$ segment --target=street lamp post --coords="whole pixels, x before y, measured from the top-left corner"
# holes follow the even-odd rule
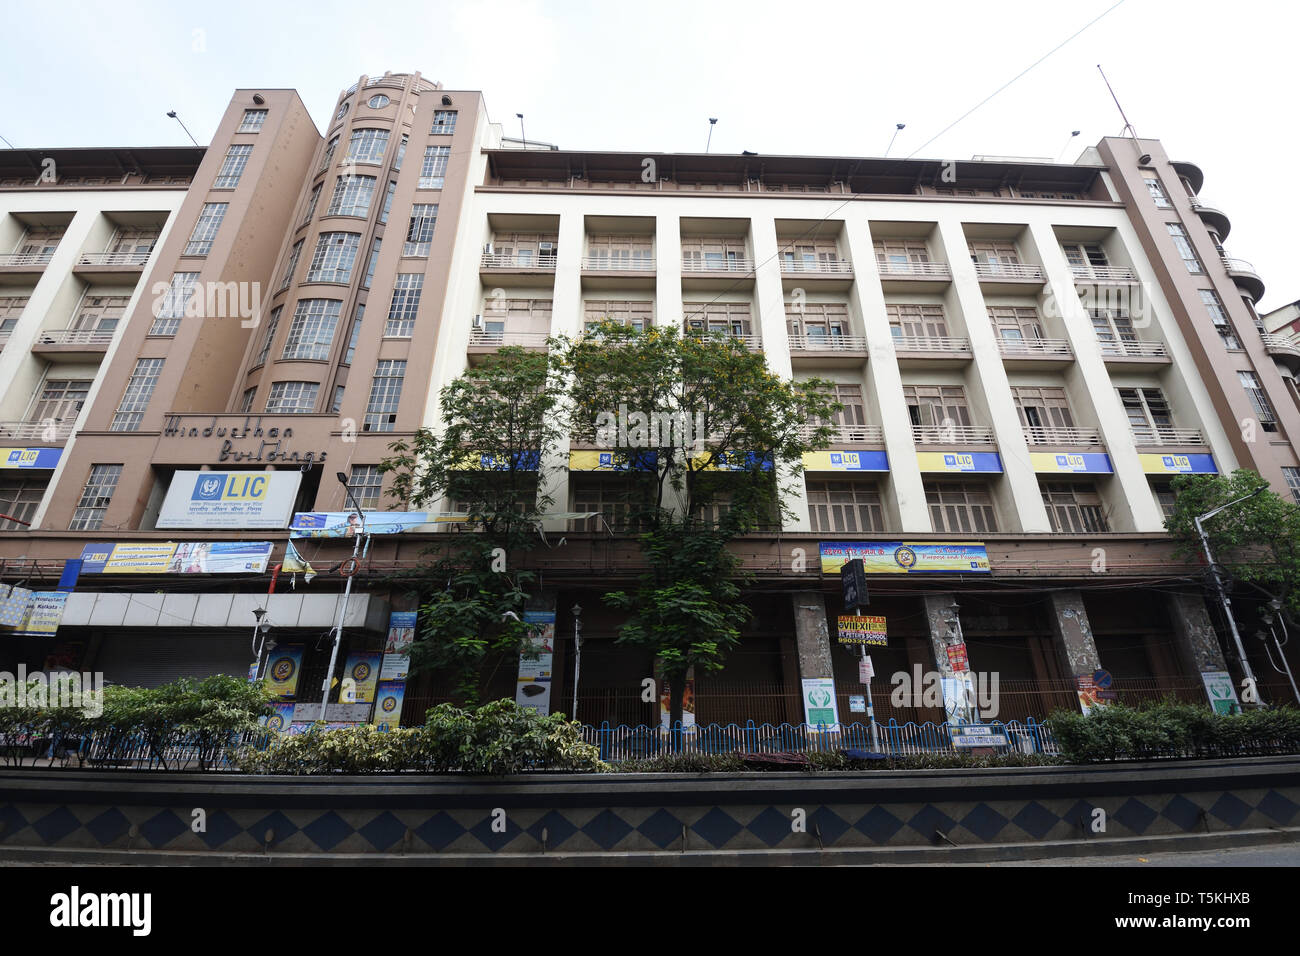
[[[578,693],[581,657],[581,623],[580,618],[582,610],[581,605],[575,604],[572,609],[574,622],[575,659],[572,712],[569,719],[577,720]]]
[[[1300,703],[1300,690],[1297,686],[1295,678],[1286,657],[1285,646],[1289,641],[1289,633],[1287,628],[1281,600],[1274,597],[1269,603],[1269,611],[1263,615],[1263,622],[1268,625],[1274,644],[1278,650],[1281,667],[1273,662],[1271,650],[1265,642],[1265,650],[1268,655],[1270,664],[1279,672],[1284,672],[1288,679],[1298,703]],[[1279,641],[1274,626],[1275,622],[1281,626],[1283,636],[1283,640]],[[1257,635],[1261,640],[1265,640],[1263,633],[1259,631]]]
[[[342,472],[336,472],[336,478],[343,486],[347,496],[360,519],[361,524],[355,539],[351,573],[347,575],[344,597],[335,629],[335,634],[329,666],[323,682],[322,700],[318,720],[324,721],[334,672],[340,647],[344,623],[349,604],[353,577],[359,565],[359,556],[362,540],[365,534],[365,514],[357,502],[348,485],[347,478]]]
[[[1264,491],[1267,486],[1261,486],[1250,493],[1231,501],[1195,518],[1194,523],[1199,536],[1217,593],[1223,606],[1248,686],[1254,691],[1257,703],[1262,706],[1263,702],[1259,695],[1258,684],[1249,663],[1235,620],[1229,598],[1217,571],[1203,522],[1213,517],[1228,508],[1250,499]]]

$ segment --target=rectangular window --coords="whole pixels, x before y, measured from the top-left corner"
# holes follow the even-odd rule
[[[1073,429],[1075,425],[1064,388],[1058,387],[1012,386],[1012,393],[1022,427],[1030,443],[1052,443],[1067,440],[1060,430]]]
[[[1161,444],[1170,442],[1174,438],[1172,414],[1161,390],[1157,388],[1119,388],[1118,393],[1129,421],[1135,440],[1138,444]]]
[[[345,161],[350,164],[382,164],[389,136],[388,130],[369,128],[352,131]]]
[[[596,300],[585,300],[584,305],[584,330],[590,330],[603,321],[610,321],[633,328],[638,331],[643,331],[652,325],[653,303],[648,301]]]
[[[1036,308],[1030,307],[987,307],[988,315],[1000,340],[1004,343],[1021,343],[1038,341],[1045,338],[1040,317]]]
[[[289,329],[282,355],[282,360],[328,360],[340,314],[342,302],[337,300],[308,299],[299,301]]]
[[[1164,191],[1162,185],[1159,180],[1150,176],[1146,176],[1145,181],[1149,193],[1158,208],[1172,208],[1172,205]]]
[[[48,478],[37,478],[20,474],[10,477],[0,478],[0,515],[9,516],[0,520],[0,531],[22,530],[29,525],[41,501],[48,486]]]
[[[331,410],[331,414],[337,414],[341,411],[341,407],[345,390],[345,386],[341,385],[336,385]]]
[[[914,339],[945,338],[949,336],[943,307],[939,305],[892,304],[885,306],[892,336],[895,340],[904,339]]]
[[[1042,499],[1047,510],[1052,529],[1055,533],[1105,533],[1110,531],[1101,499],[1094,484],[1070,482],[1044,482],[1041,487]]]
[[[358,304],[353,320],[349,338],[349,343],[342,364],[350,366],[354,359],[356,346],[358,342],[364,314],[364,304]]]
[[[409,135],[403,134],[400,141],[399,146],[394,163],[394,169],[400,172],[404,159],[405,153],[409,143]]]
[[[257,390],[256,386],[246,389],[243,393],[240,408],[240,412],[245,414],[252,411],[256,396]]]
[[[369,289],[372,283],[376,268],[381,242],[381,238],[375,238],[372,243],[372,247],[367,265],[366,273],[362,284],[362,288]]]
[[[879,533],[884,531],[882,506],[878,487],[875,482],[858,480],[832,481],[810,480],[806,482],[811,523],[813,532],[862,532]]]
[[[1215,291],[1202,289],[1199,294],[1226,348],[1236,350],[1242,348],[1233,330],[1220,299]]]
[[[1255,373],[1248,371],[1239,371],[1239,380],[1251,402],[1261,426],[1265,431],[1274,432],[1278,430],[1276,415],[1270,403],[1264,390]]]
[[[306,279],[307,282],[325,282],[345,284],[349,282],[359,245],[361,235],[356,233],[338,232],[328,232],[320,235]]]
[[[1176,497],[1169,482],[1152,482],[1152,490],[1163,517],[1167,519],[1174,515],[1176,508]]]
[[[92,466],[86,485],[74,511],[69,530],[99,530],[102,526],[107,509],[121,476],[123,464],[97,464]]]
[[[629,512],[645,488],[636,479],[626,476],[619,478],[601,478],[575,475],[571,478],[573,512],[599,515],[583,519],[570,519],[570,530],[600,532],[607,530],[618,532],[631,530]]]
[[[320,166],[318,168],[317,173],[326,170],[331,164],[333,155],[334,155],[340,138],[336,135],[328,141],[325,148]]]
[[[933,525],[935,531],[945,533],[992,533],[997,531],[996,516],[989,487],[985,484],[969,482],[926,481],[924,487]]]
[[[454,133],[457,115],[457,111],[451,110],[436,110],[434,114],[433,122],[430,133],[448,135]]]
[[[111,431],[133,431],[139,428],[145,411],[156,387],[164,360],[160,358],[138,360],[126,387],[122,400],[110,425]]]
[[[386,224],[388,220],[395,191],[396,185],[396,181],[389,181],[385,194],[382,210],[378,220],[380,224]]]
[[[374,509],[379,507],[381,499],[383,474],[377,465],[353,465],[349,477],[348,485],[357,503],[364,509]]]
[[[442,189],[450,151],[450,146],[427,146],[423,159],[418,187],[422,189]]]
[[[64,426],[64,430],[70,431],[83,407],[92,384],[92,380],[72,379],[51,379],[44,382],[38,397],[27,418],[28,421],[38,422],[44,427],[54,426],[58,430],[60,426]]]
[[[266,408],[266,413],[301,414],[313,413],[320,385],[316,383],[297,381],[272,382]]]
[[[963,386],[943,386],[903,385],[903,391],[914,433],[914,438],[919,441],[955,441],[955,430],[949,438],[943,430],[971,426],[971,421]]]
[[[435,226],[438,208],[437,204],[414,204],[412,208],[406,239],[403,249],[403,256],[428,257],[431,246],[431,241]]]
[[[1296,503],[1300,505],[1300,468],[1283,466],[1282,469],[1286,483]]]
[[[235,188],[238,184],[253,149],[252,145],[246,144],[238,144],[230,146],[214,183],[214,188]]]
[[[263,127],[269,111],[262,109],[245,109],[242,120],[237,132],[242,133],[258,133]]]
[[[159,305],[157,314],[148,334],[159,336],[174,336],[178,330],[180,320],[185,316],[186,308],[198,283],[200,272],[186,272],[172,274],[171,284]]]
[[[228,207],[228,203],[205,203],[192,234],[185,248],[184,255],[191,256],[204,256],[208,255]]]
[[[292,282],[300,258],[304,240],[300,239],[292,247],[290,256],[287,261],[285,271],[280,285],[278,291],[288,288]]]
[[[424,277],[423,273],[397,274],[384,334],[387,337],[410,337],[413,333],[416,315],[420,301]]]
[[[372,386],[363,423],[363,431],[393,431],[395,426],[406,364],[406,360],[381,360],[378,364]]]
[[[301,225],[307,224],[313,219],[323,187],[323,183],[318,183],[313,188],[310,194],[308,204]]]
[[[1172,240],[1188,270],[1192,274],[1203,274],[1204,270],[1182,225],[1178,223],[1167,223],[1167,229]]]
[[[377,180],[374,176],[346,175],[337,177],[335,190],[326,214],[330,216],[354,216],[363,218],[367,215]]]
[[[263,365],[267,360],[277,329],[283,306],[277,306],[271,311],[260,350],[254,366]]]

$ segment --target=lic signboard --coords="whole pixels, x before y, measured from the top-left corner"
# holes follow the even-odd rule
[[[177,471],[174,476],[156,524],[157,528],[197,528],[220,529],[285,528],[289,523],[302,475],[298,469],[288,471],[253,471],[241,472]]]

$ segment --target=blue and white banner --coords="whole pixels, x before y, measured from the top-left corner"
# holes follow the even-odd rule
[[[61,458],[63,449],[57,448],[0,448],[0,468],[7,469],[52,469],[56,468]]]
[[[176,471],[156,524],[160,528],[286,528],[302,478],[302,471],[294,469],[289,471],[244,471],[238,472]]]
[[[1033,470],[1038,473],[1113,474],[1113,467],[1108,454],[1092,452],[1088,453],[1047,453],[1031,452],[1030,457]]]

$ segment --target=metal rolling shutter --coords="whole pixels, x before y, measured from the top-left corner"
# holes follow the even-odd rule
[[[252,658],[250,635],[226,632],[208,633],[193,630],[140,633],[106,632],[93,670],[102,671],[106,682],[123,686],[155,687],[184,677],[202,678],[216,674],[228,674],[246,678]]]

